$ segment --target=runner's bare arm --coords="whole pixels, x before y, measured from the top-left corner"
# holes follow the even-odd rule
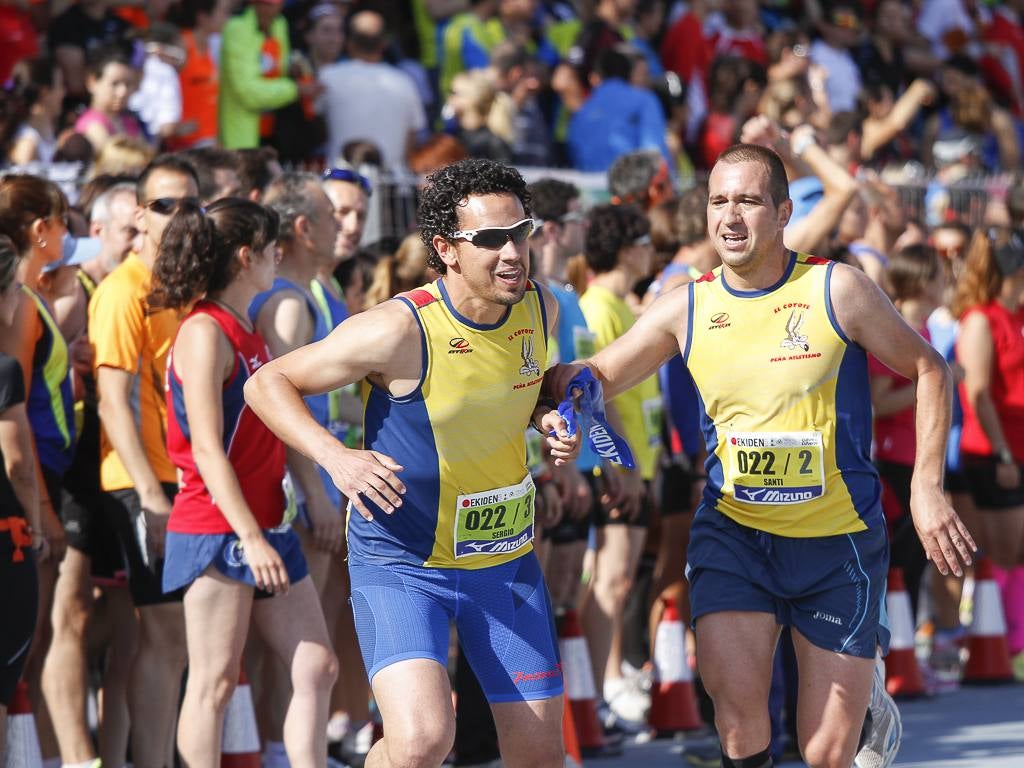
[[[376,452],[347,449],[313,419],[301,397],[326,392],[366,378],[397,396],[408,394],[416,387],[421,373],[420,332],[417,321],[408,307],[398,301],[388,301],[376,307],[347,319],[324,340],[300,348],[263,366],[245,385],[245,398],[250,407],[286,444],[322,466],[329,472],[338,488],[349,498],[360,513],[367,517],[372,516],[358,495],[371,492],[370,498],[388,513],[398,506],[405,487],[395,474],[403,468],[392,459]]]
[[[285,290],[271,295],[261,309],[256,320],[256,326],[267,343],[273,357],[280,357],[309,343],[314,333],[314,321],[304,294],[296,290]],[[343,541],[344,531],[342,517],[330,502],[315,463],[290,447],[287,452],[287,465],[293,480],[302,491],[312,528],[313,537],[317,548],[322,551],[333,552],[340,551]]]
[[[689,288],[680,286],[659,297],[639,318],[632,328],[588,360],[553,367],[545,377],[544,394],[560,400],[564,397],[566,386],[584,364],[602,384],[605,401],[609,401],[652,375],[663,363],[681,350],[686,341],[689,309]]]
[[[943,484],[946,445],[951,421],[952,376],[943,358],[913,329],[905,322],[882,291],[862,271],[837,263],[832,272],[830,295],[836,321],[848,338],[861,346],[891,369],[916,382],[916,455],[912,486],[911,511],[918,534],[928,556],[944,576],[951,570],[958,576],[962,575],[960,560],[969,565],[976,546],[969,532],[945,498]]]

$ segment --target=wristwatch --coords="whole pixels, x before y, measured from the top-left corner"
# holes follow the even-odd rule
[[[1006,464],[1011,464],[1011,465],[1016,463],[1012,454],[1010,450],[1005,447],[998,451],[997,455],[999,463]]]

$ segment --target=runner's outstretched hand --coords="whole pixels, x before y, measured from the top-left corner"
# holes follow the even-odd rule
[[[330,475],[337,488],[350,500],[354,508],[367,520],[373,520],[373,514],[364,502],[370,501],[386,514],[392,514],[402,503],[401,495],[406,492],[406,487],[396,474],[405,469],[392,458],[374,450],[356,450],[345,448],[339,444],[338,448],[323,466]]]
[[[929,486],[923,489],[917,488],[912,490],[911,503],[912,518],[918,535],[927,556],[944,576],[951,572],[959,578],[963,575],[961,564],[968,566],[972,564],[972,553],[977,550],[977,546],[968,530],[948,501],[940,488]]]

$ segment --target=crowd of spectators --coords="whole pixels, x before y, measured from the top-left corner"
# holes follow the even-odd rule
[[[622,153],[649,147],[661,151],[675,179],[710,166],[752,115],[766,115],[788,130],[809,121],[852,168],[927,170],[953,180],[966,174],[1018,170],[1024,102],[1024,32],[1018,3],[975,0],[774,0],[760,4],[751,0],[602,0],[593,4],[550,0],[340,0],[333,2],[257,0],[146,0],[120,6],[113,0],[44,3],[6,2],[0,6],[0,79],[5,91],[0,122],[2,159],[17,165],[55,160],[108,163],[119,157],[218,144],[230,150],[272,145],[285,165],[322,164],[358,152],[388,171],[422,172],[462,156],[487,157],[526,166],[605,171]]]
[[[97,756],[87,732],[44,730],[44,755],[74,766],[85,760],[76,744],[111,765],[122,765],[131,710],[169,724],[144,693],[130,701],[129,665],[157,668],[167,652],[157,631],[139,636],[133,607],[152,607],[125,593],[118,533],[75,530],[74,506],[56,509],[69,494],[67,461],[86,440],[98,452],[100,426],[117,433],[117,409],[97,412],[96,370],[136,366],[136,357],[96,359],[97,347],[124,330],[93,318],[92,292],[114,271],[129,272],[159,250],[160,233],[183,199],[204,206],[227,196],[262,201],[274,189],[285,256],[277,275],[311,286],[318,312],[332,302],[351,315],[432,279],[426,246],[409,230],[359,248],[367,216],[381,196],[357,170],[418,176],[470,155],[516,165],[606,173],[609,203],[586,212],[586,194],[560,181],[537,187],[535,254],[552,260],[539,274],[556,286],[574,285],[585,317],[612,282],[616,313],[639,312],[661,292],[715,268],[718,259],[706,229],[706,191],[697,181],[727,146],[739,140],[774,148],[786,166],[795,211],[786,231],[787,247],[861,267],[957,367],[966,409],[1005,405],[988,376],[993,362],[970,353],[981,347],[1006,352],[1009,373],[1021,379],[1019,336],[995,333],[982,320],[1022,323],[1024,187],[1018,180],[1024,107],[1024,2],[907,1],[600,0],[582,7],[559,0],[373,0],[342,2],[155,0],[120,7],[107,0],[0,4],[0,162],[35,175],[6,175],[0,189],[0,305],[0,350],[22,366],[1,370],[0,415],[8,422],[23,400],[40,404],[18,431],[27,444],[0,443],[12,484],[39,540],[44,620],[27,676],[56,721],[83,727],[86,625],[102,627],[108,663],[101,664],[104,724]],[[966,436],[965,466],[952,492],[991,551],[1000,574],[1018,675],[1024,677],[1024,569],[1021,562],[1023,432],[1018,408]],[[906,384],[878,366],[872,370],[879,466],[886,481],[895,561],[907,569],[914,595],[930,595],[934,667],[956,681],[961,637],[959,586],[927,569],[908,523],[908,467],[914,455]],[[630,539],[624,572],[596,582],[620,618],[628,595],[611,592],[647,571],[680,573],[687,524]],[[602,693],[623,720],[649,705],[620,662],[645,663],[643,619],[632,617],[614,654],[598,639],[608,663]],[[366,733],[367,697],[354,648],[335,647],[354,705],[336,690],[332,711],[351,713],[354,733]],[[563,605],[576,603],[583,546],[570,557],[551,557]],[[699,466],[700,448],[685,443],[663,447],[661,464],[646,466],[649,481],[680,465]],[[677,435],[691,429],[666,377],[661,390]],[[925,179],[924,205],[909,212],[898,187]],[[44,180],[63,161],[78,169],[64,192]],[[322,253],[316,279],[295,267],[304,251]],[[958,181],[985,178],[987,197],[960,195]],[[118,401],[127,426],[131,392],[124,388]],[[97,486],[99,466],[74,467]],[[680,579],[652,588],[685,594]],[[655,517],[670,501],[650,492]],[[163,744],[135,744],[133,750],[159,752]],[[689,492],[674,501],[693,512]],[[964,319],[959,353],[956,319]]]

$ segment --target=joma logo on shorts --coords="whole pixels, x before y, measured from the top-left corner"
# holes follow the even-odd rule
[[[820,611],[815,611],[811,618],[816,620],[825,621],[840,626],[844,625],[841,619],[833,615]]]

